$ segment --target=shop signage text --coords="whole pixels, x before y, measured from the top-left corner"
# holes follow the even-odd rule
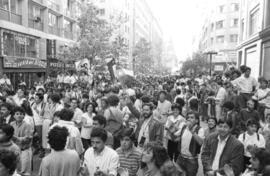
[[[4,63],[3,61],[4,68],[44,68],[44,70],[47,66],[47,65],[46,61],[36,59],[22,58],[8,57],[4,57]]]

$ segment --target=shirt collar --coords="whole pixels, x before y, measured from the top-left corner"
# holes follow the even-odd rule
[[[225,142],[226,143],[230,136],[229,134],[224,140],[221,140],[219,135],[218,137],[218,141],[221,142]]]
[[[69,121],[59,120],[59,122],[57,123],[64,125],[75,125],[73,121]]]
[[[94,157],[95,156],[103,156],[105,152],[106,148],[106,146],[104,146],[104,149],[99,153],[95,152],[93,148]]]

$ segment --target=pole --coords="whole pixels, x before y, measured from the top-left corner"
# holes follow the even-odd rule
[[[212,74],[212,52],[210,55],[210,68],[209,73],[211,77]]]

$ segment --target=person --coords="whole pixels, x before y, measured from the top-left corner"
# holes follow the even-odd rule
[[[142,154],[142,164],[140,170],[139,170],[137,175],[140,176],[160,176],[161,174],[160,170],[163,165],[170,160],[166,150],[163,146],[158,143],[154,142],[148,142],[144,147]]]
[[[236,137],[238,137],[240,133],[241,128],[240,127],[240,122],[239,113],[235,110],[235,106],[233,102],[229,101],[228,101],[223,104],[223,114],[222,119],[223,117],[225,121],[228,120],[233,122],[233,125],[231,133],[233,135]]]
[[[232,125],[232,121],[220,119],[217,124],[217,133],[211,135],[206,139],[202,149],[201,158],[204,172],[206,176],[213,176],[218,172],[222,174],[224,174],[224,173],[223,169],[226,164],[230,164],[232,168],[235,175],[235,176],[239,176],[242,171],[243,171],[244,159],[243,160],[244,152],[244,145],[233,136],[231,134]]]
[[[107,139],[107,133],[104,129],[100,128],[95,128],[92,130],[91,137],[91,141],[92,147],[88,148],[85,153],[84,156],[84,168],[81,172],[86,175],[88,172],[90,176],[92,176],[100,174],[106,174],[112,176],[116,176],[117,174],[117,169],[119,165],[119,157],[116,151],[106,146],[105,143]]]
[[[82,116],[82,125],[81,134],[83,145],[85,150],[90,146],[91,142],[90,138],[92,129],[93,127],[93,117],[95,116],[94,109],[94,104],[89,102],[85,106],[85,112]]]
[[[78,107],[79,102],[78,101],[76,98],[71,98],[70,103],[71,107],[70,105],[70,109],[74,112],[74,116],[73,116],[72,120],[75,124],[78,129],[80,130],[81,128],[82,123],[82,119],[83,111],[80,109]]]
[[[24,100],[25,101],[26,101],[25,94],[24,90],[21,88],[20,87],[17,91],[16,95],[13,96],[13,100],[16,106],[21,106]]]
[[[79,172],[80,166],[80,159],[78,154],[75,150],[65,149],[66,145],[67,139],[69,135],[68,129],[64,127],[55,126],[49,131],[48,136],[48,142],[52,151],[49,155],[42,159],[40,166],[39,176],[77,176]]]
[[[164,134],[163,125],[155,119],[153,117],[153,105],[150,103],[144,103],[142,107],[142,115],[138,122],[138,126],[136,130],[136,137],[138,140],[138,146],[142,148],[146,143],[154,141],[159,142],[161,145],[163,142],[163,136]]]
[[[18,163],[17,162],[17,157],[15,153],[11,151],[7,150],[0,149],[0,175],[3,176],[18,176],[15,172]]]
[[[239,114],[240,128],[241,133],[244,133],[242,132],[246,131],[246,123],[249,119],[253,119],[257,121],[259,124],[260,122],[259,114],[255,109],[255,104],[254,100],[250,99],[247,102],[247,108],[242,109]]]
[[[184,173],[179,166],[178,166],[172,162],[166,162],[161,168],[160,170],[161,176],[184,176]]]
[[[15,121],[15,120],[11,113],[12,109],[12,105],[8,103],[2,103],[4,104],[0,105],[1,121],[1,123],[4,123],[9,124],[14,121]]]
[[[101,128],[105,129],[106,125],[106,118],[104,116],[100,115],[97,115],[93,117],[93,127],[96,128]],[[107,139],[105,143],[105,145],[111,148],[113,148],[114,144],[114,140],[113,136],[110,132],[106,130],[107,134]]]
[[[114,140],[114,144],[113,148],[115,149],[119,147],[120,145],[119,136],[119,132],[122,130],[123,126],[123,119],[124,115],[118,106],[120,101],[120,100],[117,95],[112,94],[112,95],[109,96],[107,100],[109,105],[109,108],[106,109],[104,113],[104,115],[107,121],[106,128],[106,130],[113,134]]]
[[[247,102],[252,96],[258,85],[256,79],[250,76],[251,70],[251,68],[247,67],[246,66],[243,70],[243,75],[238,78],[230,82],[234,85],[232,86],[234,86],[238,88],[240,94],[239,95],[239,101],[240,109],[245,108],[246,108],[247,104]]]
[[[161,91],[159,94],[159,98],[157,108],[158,113],[159,111],[159,117],[160,117],[159,121],[163,124],[165,124],[169,115],[171,111],[171,105],[172,105],[170,101],[166,100],[167,93],[165,92],[167,91]]]
[[[239,136],[238,140],[243,144],[245,149],[244,158],[244,164],[245,168],[249,165],[250,165],[251,154],[250,152],[254,147],[259,148],[265,148],[265,140],[263,136],[257,132],[260,126],[258,122],[253,119],[251,119],[247,121],[246,125],[247,127],[247,131],[239,135]]]
[[[270,114],[267,114],[266,117],[266,123],[261,126],[258,132],[263,135],[266,143],[266,147],[265,147],[268,152],[270,152]]]
[[[178,150],[180,153],[177,159],[177,164],[185,171],[188,176],[196,176],[198,169],[199,165],[198,164],[198,154],[200,153],[201,147],[203,143],[204,137],[204,130],[200,126],[199,114],[195,112],[188,112],[187,117],[187,121],[185,124],[181,124],[181,126],[178,131],[174,133],[176,139],[174,140],[179,141],[178,146]]]
[[[173,140],[170,134],[172,134],[177,131],[181,123],[185,123],[185,118],[181,115],[182,111],[182,107],[180,105],[176,104],[172,104],[171,108],[172,108],[173,113],[174,114],[169,116],[165,125],[165,135],[166,140],[164,140],[164,144],[165,148],[167,148],[170,159],[176,162],[177,158],[178,158],[179,152],[177,148],[178,146],[178,142]]]
[[[216,106],[215,107],[216,111],[216,115],[217,121],[220,117],[221,119],[222,112],[222,108],[224,101],[226,98],[227,94],[226,90],[223,86],[223,82],[222,81],[218,81],[217,84],[217,94],[215,98],[215,102]]]
[[[19,173],[25,176],[29,176],[31,175],[32,163],[32,149],[31,149],[33,133],[31,125],[28,124],[24,121],[25,113],[24,109],[20,107],[16,107],[13,109],[15,121],[10,124],[14,129],[14,133],[13,140],[15,143],[15,144],[19,146],[21,151],[20,160],[20,168]]]
[[[121,146],[115,151],[118,153],[119,157],[120,166],[118,167],[123,168],[128,170],[129,176],[136,176],[137,173],[139,169],[141,162],[141,157],[142,155],[140,150],[134,146],[134,142],[136,141],[135,136],[133,129],[129,128],[125,128],[127,129],[123,129],[121,133],[120,138]]]
[[[217,132],[216,125],[217,127],[217,119],[214,117],[210,117],[207,121],[207,128],[204,133],[205,133],[205,138],[206,138],[210,135]]]
[[[80,155],[82,155],[84,151],[84,150],[81,138],[80,132],[73,121],[72,120],[73,116],[74,118],[74,114],[72,110],[63,108],[59,113],[60,119],[57,123],[54,123],[50,128],[50,130],[54,128],[56,126],[65,127],[68,129],[69,133],[68,139],[66,147],[69,149],[74,149]]]

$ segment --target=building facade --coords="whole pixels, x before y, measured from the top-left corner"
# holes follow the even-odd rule
[[[25,82],[28,85],[33,85],[33,81],[37,81],[40,79],[44,78],[48,68],[53,67],[59,70],[63,66],[57,62],[57,53],[66,46],[73,43],[76,39],[78,28],[76,24],[76,18],[79,13],[77,6],[79,2],[75,0],[0,0],[0,67],[1,73],[7,74],[15,86],[21,81]]]
[[[227,64],[237,63],[237,52],[236,48],[238,40],[239,34],[239,0],[225,0],[213,1],[213,0],[208,2],[210,8],[205,10],[204,14],[205,18],[199,43],[199,50],[206,53],[210,51],[214,51],[218,53],[217,55],[213,56],[212,65],[214,71],[225,71]]]
[[[240,21],[240,25],[239,34],[240,32],[239,40],[240,40],[237,48],[238,56],[238,66],[242,65],[246,65],[252,68],[251,75],[255,77],[263,76],[268,79],[270,79],[270,35],[270,4],[269,0],[240,0],[240,13],[239,17]]]

